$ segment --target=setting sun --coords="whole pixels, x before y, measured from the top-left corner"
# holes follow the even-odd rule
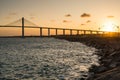
[[[111,22],[106,22],[103,26],[101,30],[105,31],[114,32],[116,31],[115,26],[116,25],[112,25],[115,23]]]

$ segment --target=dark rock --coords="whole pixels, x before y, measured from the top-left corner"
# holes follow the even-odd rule
[[[16,79],[12,79],[4,78],[0,78],[0,80],[18,80]]]
[[[98,66],[98,72],[102,72],[108,69],[104,66],[100,66],[99,68]]]
[[[94,73],[93,75],[89,75],[89,78],[86,80],[120,80],[120,69],[117,70],[114,70],[115,67],[115,69],[119,67],[120,68],[120,37],[107,37],[103,35],[98,36],[96,35],[81,35],[79,36],[68,36],[66,39],[65,35],[63,38],[62,36],[59,38],[65,39],[69,41],[80,42],[84,43],[86,45],[92,47],[90,46],[97,48],[98,50],[97,55],[99,55],[101,57],[100,62],[100,66],[95,66],[93,65],[90,69],[89,71],[91,72],[95,72]]]
[[[80,78],[80,80],[87,80],[84,78]]]
[[[23,74],[15,74],[15,78],[16,77],[20,78],[23,77]]]
[[[115,68],[117,65],[117,63],[115,62],[113,63],[112,63],[108,66],[111,68]]]
[[[22,78],[23,79],[33,78],[35,76],[31,75],[25,74],[27,75],[23,75]]]

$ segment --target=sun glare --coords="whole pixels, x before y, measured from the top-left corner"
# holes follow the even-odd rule
[[[108,22],[104,24],[102,30],[105,31],[114,32],[115,30],[116,32],[115,27],[113,24],[115,23],[112,22]]]

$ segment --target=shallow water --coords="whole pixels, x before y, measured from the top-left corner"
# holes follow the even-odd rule
[[[89,75],[88,71],[92,64],[93,65],[99,65],[98,62],[99,57],[98,56],[94,54],[97,50],[94,48],[86,46],[81,43],[75,42],[70,42],[65,40],[61,40],[52,38],[24,38],[26,39],[18,38],[0,38],[0,79],[7,79],[34,80],[63,80],[61,79],[70,80],[77,80],[81,78],[87,78]]]

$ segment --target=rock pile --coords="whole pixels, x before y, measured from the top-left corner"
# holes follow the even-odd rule
[[[77,42],[81,42],[89,46],[91,46],[97,48],[99,50],[96,54],[100,56],[101,57],[100,62],[100,66],[95,66],[93,65],[90,70],[91,74],[92,74],[89,78],[88,80],[120,80],[120,37],[105,37],[89,35],[87,36],[60,36],[56,38],[65,39],[71,41]]]

